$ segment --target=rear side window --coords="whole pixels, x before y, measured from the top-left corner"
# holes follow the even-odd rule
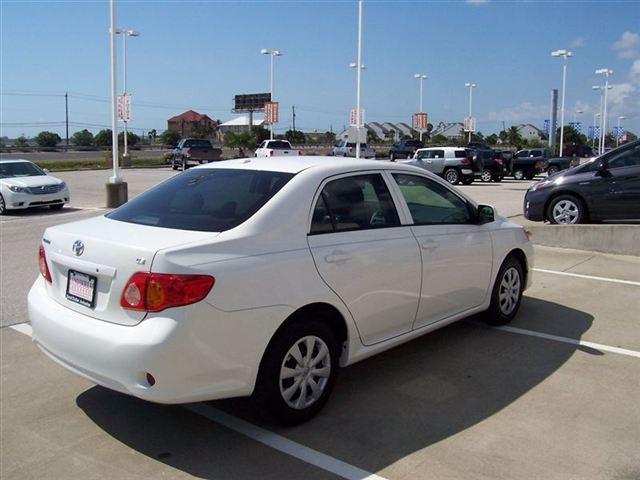
[[[467,156],[467,152],[464,150],[456,150],[455,153],[455,158],[466,158]]]
[[[405,145],[409,147],[422,147],[422,143],[419,141],[414,140],[410,140],[405,142]]]
[[[185,147],[206,148],[211,148],[211,142],[207,140],[203,140],[193,139],[191,140],[187,140],[184,145]]]
[[[380,174],[370,174],[343,178],[329,182],[323,189],[315,207],[312,222],[311,233],[323,233],[400,226],[399,218],[388,189]]]
[[[111,219],[131,223],[176,229],[219,232],[231,229],[241,224],[254,214],[295,175],[289,173],[246,170],[206,168],[190,170],[174,177],[140,195],[106,216]]]

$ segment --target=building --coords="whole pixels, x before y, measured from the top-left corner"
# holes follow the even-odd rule
[[[189,110],[181,114],[171,117],[168,121],[168,130],[174,131],[178,133],[183,137],[187,137],[191,135],[192,129],[197,126],[206,127],[211,126],[214,130],[218,128],[219,122],[212,119],[205,114],[201,114],[192,110]]]
[[[543,140],[547,138],[543,131],[531,124],[523,124],[516,126],[518,132],[523,139],[528,141],[531,140]]]
[[[249,115],[245,116],[240,116],[232,119],[219,125],[219,131],[221,135],[231,132],[236,133],[244,132],[248,131],[249,119]],[[254,115],[253,122],[253,126],[263,126],[265,120],[261,119],[257,119]]]
[[[431,138],[436,136],[441,135],[450,139],[457,139],[461,137],[464,126],[462,122],[452,122],[450,123],[440,122],[434,129],[431,133]]]

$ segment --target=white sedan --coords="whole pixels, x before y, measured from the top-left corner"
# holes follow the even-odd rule
[[[41,274],[29,292],[28,305],[35,343],[51,358],[68,369],[100,385],[158,403],[180,403],[251,395],[277,419],[288,424],[306,421],[323,407],[333,387],[338,369],[481,311],[490,324],[502,324],[514,319],[533,269],[532,245],[524,228],[496,215],[491,207],[478,205],[434,175],[414,167],[393,163],[325,157],[268,158],[244,159],[204,165],[175,176],[104,216],[48,228],[41,242],[39,262]]]
[[[0,159],[0,215],[6,214],[8,210],[28,209],[27,208],[48,206],[53,209],[60,209],[68,202],[70,197],[68,189],[64,181],[49,175],[47,171],[42,169],[30,161],[18,159]]]

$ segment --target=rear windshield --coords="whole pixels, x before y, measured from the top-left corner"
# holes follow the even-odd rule
[[[209,140],[190,139],[192,140],[186,140],[184,146],[186,147],[207,148],[211,148],[211,144]]]
[[[247,170],[205,168],[189,170],[168,180],[140,195],[106,216],[111,219],[131,223],[176,229],[202,231],[220,232],[236,227],[251,217],[295,175],[289,173]]]
[[[273,149],[291,149],[291,146],[289,142],[281,141],[270,141],[267,147]]]
[[[356,143],[350,143],[352,142],[348,143],[347,142],[347,147],[356,148]],[[367,144],[366,143],[362,143],[360,144],[361,148],[367,148]]]
[[[405,141],[405,145],[411,147],[422,147],[422,142],[415,140],[407,140],[409,141]]]

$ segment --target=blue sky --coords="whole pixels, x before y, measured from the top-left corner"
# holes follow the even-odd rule
[[[600,98],[590,87],[603,81],[594,74],[595,68],[613,68],[610,118],[625,114],[627,128],[640,134],[640,8],[635,1],[528,1],[369,1],[365,1],[363,101],[367,121],[409,121],[418,106],[418,84],[412,74],[426,73],[424,104],[432,123],[461,120],[468,112],[468,92],[463,83],[475,81],[474,110],[480,132],[490,133],[515,123],[528,122],[541,126],[549,111],[550,88],[561,88],[562,60],[549,56],[552,50],[569,47],[575,54],[569,61],[566,109],[568,122],[576,108],[583,110],[580,120],[591,124]],[[233,94],[268,91],[268,57],[258,54],[261,48],[281,49],[286,55],[277,59],[275,98],[281,102],[281,121],[276,130],[283,131],[291,127],[291,105],[295,105],[299,130],[342,130],[355,103],[355,71],[347,66],[356,59],[357,1],[298,1],[117,1],[118,26],[140,30],[141,36],[128,41],[129,89],[134,99],[132,129],[164,131],[168,117],[190,108],[224,121],[230,119]],[[72,1],[1,1],[1,136],[31,135],[46,129],[64,133],[64,92],[69,91],[71,132],[92,124],[94,132],[109,124],[109,73],[108,2]]]

